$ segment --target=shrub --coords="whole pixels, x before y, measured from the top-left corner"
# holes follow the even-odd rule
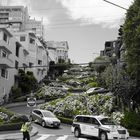
[[[121,121],[122,125],[129,129],[140,130],[140,115],[135,113],[136,112],[125,112],[124,115],[124,117]]]
[[[20,97],[21,95],[21,89],[20,88],[16,86],[12,86],[11,91],[12,93],[11,98],[15,99],[16,98]]]
[[[2,107],[0,107],[0,112],[2,112],[6,114],[10,117],[14,114],[15,113],[13,113]]]
[[[128,132],[129,131],[130,136],[140,137],[140,131],[136,130],[130,130],[129,128]]]
[[[71,125],[73,121],[74,120],[70,118],[66,118],[58,116],[58,117],[61,121],[62,123],[69,124]]]
[[[0,131],[4,131],[13,130],[19,130],[21,127],[22,123],[21,122],[19,123],[12,123],[4,124],[0,125]]]
[[[14,115],[10,118],[10,122],[13,123],[21,122],[28,121],[29,120],[27,116],[23,115],[16,115],[18,114]]]

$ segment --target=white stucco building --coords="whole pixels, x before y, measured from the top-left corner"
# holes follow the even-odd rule
[[[12,86],[16,84],[18,81],[17,82],[18,68],[20,67],[24,67],[22,66],[27,65],[27,59],[26,59],[29,54],[29,53],[19,42],[8,30],[4,28],[0,28],[0,99],[3,98],[6,94],[8,98],[8,96],[10,92]]]
[[[46,49],[41,43],[34,33],[26,32],[15,32],[14,35],[23,46],[28,50],[29,54],[27,60],[28,58],[28,62],[27,66],[26,71],[31,71],[33,72],[35,77],[38,81],[38,82],[42,80],[47,74],[48,68],[48,53]]]
[[[47,41],[47,47],[49,54],[49,61],[54,61],[56,63],[63,61],[67,63],[68,61],[68,52],[69,48],[68,43],[67,41],[60,41],[62,42],[54,41]]]

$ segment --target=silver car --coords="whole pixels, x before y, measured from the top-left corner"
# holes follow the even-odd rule
[[[40,124],[44,127],[48,126],[51,127],[55,127],[59,128],[60,126],[60,120],[51,112],[47,110],[35,109],[31,112],[31,113],[30,117],[32,121],[34,121]]]

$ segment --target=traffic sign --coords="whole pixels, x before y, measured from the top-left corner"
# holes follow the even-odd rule
[[[27,99],[27,107],[36,107],[36,98],[30,97],[28,98]]]

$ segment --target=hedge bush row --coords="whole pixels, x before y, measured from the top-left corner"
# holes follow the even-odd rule
[[[58,116],[56,117],[58,118],[62,121],[60,122],[63,123],[67,124],[72,125],[73,119],[69,118],[66,118]]]
[[[132,130],[128,129],[130,136],[140,137],[140,131],[136,130]]]
[[[20,130],[22,123],[22,122],[18,123],[12,123],[4,124],[0,125],[0,131],[4,131],[15,130]]]

